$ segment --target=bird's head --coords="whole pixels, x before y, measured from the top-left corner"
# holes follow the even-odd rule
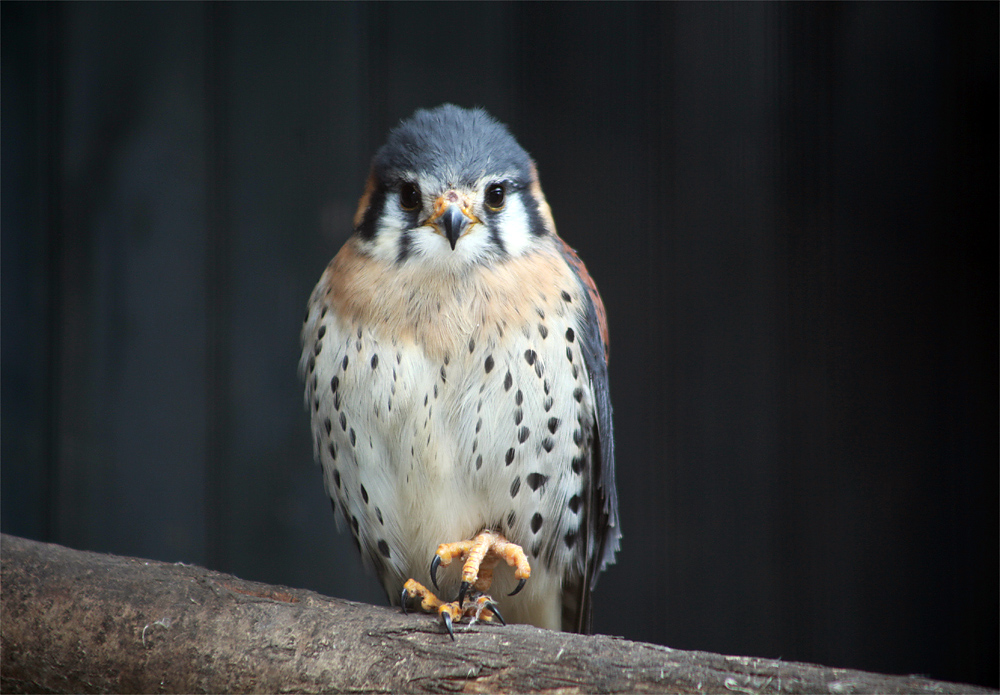
[[[430,110],[420,110],[397,126],[375,156],[367,184],[354,219],[355,232],[368,253],[377,258],[396,263],[420,262],[456,268],[523,254],[554,230],[551,215],[538,181],[533,161],[503,125],[481,109],[465,109],[448,104]]]

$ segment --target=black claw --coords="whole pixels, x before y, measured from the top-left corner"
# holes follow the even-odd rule
[[[470,587],[470,583],[463,581],[461,584],[457,601],[461,609],[464,598]]]
[[[446,628],[452,640],[455,641],[455,637],[452,624],[452,619],[449,613],[445,612],[441,615]]]
[[[430,576],[435,589],[439,589],[436,577],[437,570],[440,565],[441,561],[441,556],[435,555],[432,561],[430,569]]]
[[[498,608],[496,604],[492,602],[487,602],[486,606],[494,615],[498,619],[502,625],[506,625],[506,623]]]
[[[408,597],[407,595],[407,591],[404,587],[401,594],[401,604],[403,613],[407,615],[407,601]]]
[[[513,596],[520,592],[526,583],[526,579],[522,578],[519,582],[517,586],[508,596]]]

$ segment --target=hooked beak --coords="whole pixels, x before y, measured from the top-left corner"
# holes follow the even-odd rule
[[[438,221],[444,232],[450,244],[452,250],[454,250],[458,239],[464,232],[471,221],[461,210],[457,205],[450,205],[444,211]]]
[[[469,202],[452,189],[438,198],[435,202],[435,214],[425,223],[432,226],[448,240],[452,250],[454,250],[458,240],[468,229],[471,224],[479,221],[472,212]]]

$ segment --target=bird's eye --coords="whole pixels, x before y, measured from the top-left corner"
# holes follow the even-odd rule
[[[485,194],[485,204],[493,211],[498,211],[503,207],[505,200],[505,188],[502,184],[496,183],[487,187]]]
[[[403,208],[408,211],[412,211],[418,209],[421,203],[421,198],[419,190],[415,184],[411,183],[404,183],[400,190],[400,203]]]

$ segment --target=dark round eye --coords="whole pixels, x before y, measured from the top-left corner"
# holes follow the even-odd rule
[[[406,210],[410,211],[415,210],[420,207],[421,202],[421,198],[419,190],[415,184],[411,183],[405,183],[401,186],[400,193],[400,205]]]
[[[503,207],[505,200],[505,188],[502,184],[496,183],[488,186],[485,192],[485,201],[487,206],[492,210],[497,211]]]

